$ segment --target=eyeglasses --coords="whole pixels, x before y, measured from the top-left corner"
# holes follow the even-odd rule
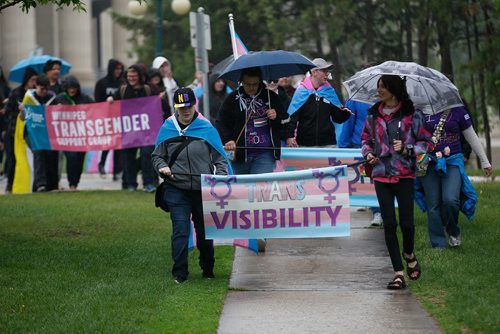
[[[47,91],[50,89],[48,87],[44,86],[37,86],[37,90],[38,89],[41,91]]]
[[[260,82],[251,83],[245,82],[243,82],[242,85],[246,87],[258,87],[260,84]]]
[[[277,84],[279,81],[279,79],[269,79],[271,80],[267,80],[267,82],[273,84]]]

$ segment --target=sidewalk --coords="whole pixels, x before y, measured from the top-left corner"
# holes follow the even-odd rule
[[[102,178],[98,173],[92,174],[83,173],[77,190],[121,190],[121,180],[117,181],[112,181],[112,174],[108,174]],[[62,174],[60,183],[61,191],[69,191],[69,187],[66,174]],[[0,195],[4,195],[7,181],[5,177],[0,180]],[[142,190],[139,187],[138,190]]]
[[[230,283],[230,290],[226,298],[219,324],[218,334],[235,333],[368,333],[441,333],[435,322],[422,308],[409,289],[398,291],[386,290],[386,284],[394,277],[384,240],[383,230],[378,228],[368,228],[371,214],[364,212],[357,212],[354,207],[351,211],[351,236],[346,238],[296,239],[272,239],[268,241],[266,252],[257,256],[246,250],[237,248]],[[423,264],[423,279],[425,279],[425,264]]]

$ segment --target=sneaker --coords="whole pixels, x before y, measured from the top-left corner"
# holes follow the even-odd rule
[[[460,246],[461,243],[460,236],[455,237],[450,235],[448,241],[450,246],[452,247],[456,247]]]
[[[378,212],[373,215],[373,218],[371,222],[371,226],[381,226],[383,223],[382,217],[380,212],[379,214]]]
[[[128,186],[130,187],[127,187],[128,192],[135,192],[136,190],[136,188],[132,186]]]
[[[184,282],[188,279],[185,277],[175,277],[174,279],[174,283],[179,284],[185,283]]]
[[[48,189],[44,186],[39,186],[36,190],[36,192],[46,192],[47,190]]]
[[[154,193],[156,191],[156,187],[154,185],[150,184],[149,184],[144,187],[144,191],[148,193]]]
[[[205,270],[207,271],[203,271],[202,276],[204,278],[208,279],[208,280],[216,278],[215,277],[213,271],[214,270]]]

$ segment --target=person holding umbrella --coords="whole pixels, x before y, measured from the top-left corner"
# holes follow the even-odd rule
[[[226,150],[236,152],[232,164],[235,174],[248,174],[271,173],[275,168],[276,160],[280,159],[281,151],[280,132],[283,126],[283,121],[287,120],[288,116],[285,111],[278,95],[268,91],[263,82],[261,69],[257,67],[245,68],[241,73],[239,88],[227,96],[220,109],[216,119],[216,126]]]
[[[53,92],[57,95],[63,91],[62,86],[60,82],[61,69],[62,63],[59,59],[53,59],[48,61],[45,65],[43,70],[45,74],[49,80],[50,83],[49,90]]]
[[[377,82],[379,101],[370,108],[361,137],[362,143],[362,153],[364,157],[373,167],[372,176],[384,224],[384,232],[386,244],[395,274],[393,280],[388,283],[387,289],[403,289],[407,287],[403,274],[402,254],[407,264],[407,274],[411,280],[417,280],[421,274],[421,268],[414,253],[414,204],[413,191],[415,175],[415,157],[420,154],[428,152],[434,148],[430,132],[425,128],[423,112],[415,109],[406,89],[406,81],[397,75],[382,75]],[[394,201],[396,197],[399,210],[399,222],[403,237],[403,251],[401,254],[397,234],[397,225]]]

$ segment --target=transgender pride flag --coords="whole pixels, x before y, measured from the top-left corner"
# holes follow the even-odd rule
[[[229,26],[231,38],[233,54],[235,60],[236,59],[242,55],[248,53],[248,50],[237,33],[235,32],[233,16],[232,14],[229,14]]]

